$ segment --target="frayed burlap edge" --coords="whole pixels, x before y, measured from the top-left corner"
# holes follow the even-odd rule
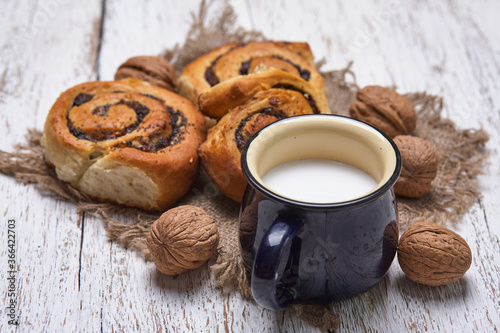
[[[428,140],[437,148],[440,157],[438,174],[430,193],[419,199],[414,200],[398,198],[398,203],[401,225],[405,227],[417,221],[426,220],[442,224],[459,221],[480,195],[476,178],[481,173],[483,161],[488,156],[484,146],[489,136],[482,130],[459,130],[449,119],[440,119],[444,103],[440,97],[421,93],[405,94],[415,107],[418,117],[417,128],[413,134]],[[25,184],[36,183],[45,195],[55,194],[59,197],[75,204],[79,211],[101,218],[109,238],[143,255],[146,260],[152,260],[145,244],[145,239],[153,222],[161,214],[105,203],[97,203],[68,184],[58,180],[53,169],[45,165],[41,143],[41,131],[28,130],[26,144],[17,144],[15,153],[0,152],[0,172],[13,176]],[[221,196],[205,173],[202,169],[192,189],[178,204],[192,204],[203,208],[217,221],[221,240],[217,253],[217,262],[211,266],[218,285],[228,290],[237,288],[246,299],[252,299],[249,280],[239,252],[238,239],[238,204]],[[263,40],[264,36],[259,32],[233,27],[237,16],[227,3],[220,11],[221,14],[212,21],[207,21],[208,8],[214,4],[203,1],[197,14],[193,16],[193,23],[184,44],[165,52],[165,57],[169,58],[178,72],[189,62],[212,48],[233,41]],[[348,115],[348,107],[356,95],[358,88],[350,63],[345,69],[323,73],[330,108],[334,114]],[[293,309],[297,317],[324,331],[337,329],[340,320],[330,306],[308,305],[297,305]]]
[[[489,137],[485,131],[473,129],[459,130],[451,120],[440,118],[444,105],[441,97],[422,92],[405,94],[414,106],[418,117],[417,126],[413,134],[431,142],[437,150],[439,156],[437,176],[433,182],[429,193],[418,199],[398,198],[398,203],[400,224],[405,228],[418,221],[429,221],[444,224],[451,222],[459,222],[468,210],[478,199],[481,195],[476,177],[483,172],[483,163],[489,154],[485,147]]]
[[[0,172],[14,177],[24,184],[37,184],[44,195],[54,195],[59,198],[73,203],[80,213],[86,213],[102,219],[108,238],[142,254],[146,260],[152,260],[146,246],[145,238],[152,224],[160,214],[108,203],[96,202],[88,196],[74,188],[69,184],[58,179],[53,168],[47,165],[44,160],[44,149],[41,144],[42,133],[35,129],[28,129],[25,144],[16,144],[14,153],[5,152],[0,150]],[[128,225],[110,217],[118,216],[120,220],[135,221]]]

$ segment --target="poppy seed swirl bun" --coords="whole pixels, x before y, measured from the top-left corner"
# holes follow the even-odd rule
[[[275,68],[289,73],[308,82],[319,91],[324,92],[324,82],[323,78],[314,65],[314,58],[308,43],[296,42],[270,41],[260,41],[262,42],[230,43],[216,48],[188,64],[184,69],[178,81],[179,93],[189,99],[197,106],[199,96],[219,84],[236,77],[251,74],[257,71]],[[216,114],[208,116],[219,118],[224,114]]]
[[[206,141],[200,145],[199,152],[202,164],[214,183],[223,194],[236,201],[241,201],[247,183],[242,171],[240,162],[242,150],[249,138],[265,126],[280,119],[307,114],[329,114],[330,110],[326,98],[323,93],[314,88],[310,83],[287,72],[274,68],[269,70],[238,77],[225,81],[214,87],[200,97],[201,105],[205,106],[209,105],[213,106],[212,110],[221,110],[225,113],[215,126],[209,130]]]
[[[136,79],[127,79],[118,81],[83,83],[67,90],[60,95],[47,116],[42,143],[45,148],[46,161],[55,166],[57,177],[93,198],[150,210],[160,210],[170,207],[188,191],[195,177],[198,164],[197,148],[204,139],[206,130],[204,117],[191,102],[179,95]]]

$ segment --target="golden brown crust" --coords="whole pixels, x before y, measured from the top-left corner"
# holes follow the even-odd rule
[[[285,70],[289,70],[293,67],[292,72],[310,82],[317,89],[323,92],[324,88],[323,78],[314,66],[313,59],[313,55],[307,43],[283,42],[279,42],[265,41],[267,42],[233,43],[224,45],[198,58],[189,64],[184,70],[179,80],[179,90],[181,94],[189,99],[196,104],[198,101],[198,96],[219,83],[243,74],[251,73],[250,68],[254,69],[255,66],[250,67],[252,60],[256,58],[265,58],[272,59],[272,61],[264,61],[266,69],[273,67]],[[207,77],[211,78],[207,81]]]
[[[187,192],[194,178],[197,167],[197,148],[205,136],[204,116],[186,99],[174,93],[135,79],[127,79],[120,81],[83,83],[62,93],[50,111],[45,124],[43,141],[48,161],[55,165],[58,177],[94,197],[105,200],[114,200],[127,205],[136,206],[146,209],[163,209],[171,205]],[[130,190],[130,193],[118,193],[114,199],[112,194],[95,194],[93,188],[100,188],[108,179],[111,184],[103,189],[112,193],[115,187],[117,192]],[[145,198],[137,198],[138,193],[134,194],[137,189],[144,191],[144,195],[151,195],[151,200],[145,202]],[[100,184],[96,184],[90,175],[97,174]],[[106,179],[106,171],[111,175]],[[124,183],[119,182],[122,175]]]
[[[214,49],[208,53],[198,58],[186,66],[178,80],[178,89],[180,94],[188,99],[197,106],[199,94],[207,90],[211,87],[205,78],[205,72],[206,70],[216,58],[225,53],[232,48],[238,45],[238,43],[230,43]]]
[[[311,49],[310,48],[309,44],[305,42],[299,42],[279,41],[276,41],[272,42],[274,45],[287,48],[293,51],[298,54],[305,59],[312,65],[314,65],[314,56]]]
[[[268,69],[273,68],[279,69],[292,74],[296,76],[300,76],[300,70],[290,63],[281,60],[276,58],[268,57],[256,57],[251,60],[248,67],[248,73],[252,73]]]
[[[244,103],[251,98],[258,92],[272,89],[277,86],[299,91],[307,98],[313,100],[317,110],[315,113],[321,113],[330,114],[329,106],[323,91],[317,89],[308,82],[292,74],[273,68],[268,70],[251,74],[244,76],[239,76],[225,81],[213,87],[199,97],[199,107],[201,112],[210,117],[220,118],[231,109]]]
[[[284,89],[269,89],[256,93],[252,99],[246,100],[244,104],[237,107],[221,118],[217,125],[209,130],[206,141],[199,148],[200,157],[204,167],[214,183],[223,194],[236,201],[241,201],[247,182],[242,172],[240,163],[241,151],[249,137],[266,125],[280,119],[305,114],[313,114],[311,106],[300,92]]]

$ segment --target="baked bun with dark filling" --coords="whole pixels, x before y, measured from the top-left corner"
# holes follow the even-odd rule
[[[211,115],[223,115],[216,125],[209,130],[206,141],[200,146],[199,151],[202,164],[214,183],[223,194],[236,201],[241,201],[247,182],[242,172],[240,163],[242,150],[249,138],[266,125],[278,120],[299,115],[321,113],[330,114],[329,107],[324,94],[313,87],[310,83],[287,72],[276,69],[271,69],[265,71],[238,77],[225,81],[212,88],[200,97],[200,106],[205,107],[205,101],[210,101],[211,109]]]
[[[136,79],[126,79],[121,81],[99,82],[89,82],[78,85],[62,93],[51,109],[46,120],[42,143],[46,151],[46,161],[54,166],[58,177],[93,198],[104,201],[109,201],[150,210],[162,210],[171,206],[188,191],[196,175],[198,163],[197,147],[205,138],[205,118],[189,100],[177,94]]]
[[[308,43],[273,41],[261,41],[263,42],[232,43],[221,46],[196,59],[185,67],[179,79],[178,84],[179,93],[189,99],[197,106],[199,96],[220,83],[238,76],[250,74],[257,70],[275,68],[280,69],[305,80],[318,90],[323,92],[324,88],[323,78],[314,65],[314,58]]]

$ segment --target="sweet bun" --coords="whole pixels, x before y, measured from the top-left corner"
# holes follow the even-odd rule
[[[136,79],[126,79],[121,81],[99,82],[89,82],[78,85],[62,93],[51,109],[46,120],[42,142],[46,152],[46,161],[54,166],[58,177],[95,199],[109,201],[150,210],[160,210],[171,206],[188,191],[195,177],[198,163],[197,148],[205,137],[205,128],[204,117],[190,101],[174,93]]]
[[[185,67],[178,81],[178,87],[180,94],[186,97],[197,105],[199,96],[220,83],[238,76],[250,74],[256,70],[275,68],[281,69],[307,81],[314,87],[320,91],[324,91],[324,83],[321,75],[314,66],[312,53],[307,43],[281,42],[266,41],[266,42],[232,43],[221,46],[196,59]]]
[[[274,68],[243,76],[239,76],[225,81],[218,84],[199,96],[199,108],[202,113],[210,117],[219,118],[223,116],[231,109],[239,105],[243,104],[250,99],[258,92],[270,89],[277,89],[292,90],[298,92],[310,103],[313,113],[330,113],[330,111],[326,97],[323,91],[316,88],[310,83],[288,72]]]
[[[226,196],[236,201],[241,201],[247,182],[242,172],[240,162],[242,150],[249,138],[264,126],[280,119],[306,114],[321,113],[330,113],[329,107],[323,94],[314,89],[309,83],[288,73],[275,69],[268,71],[252,74],[225,81],[214,87],[207,92],[207,98],[212,101],[211,105],[217,106],[217,98],[219,102],[219,109],[227,112],[214,127],[209,130],[206,141],[199,148],[200,158],[205,169],[218,189]],[[237,94],[229,93],[236,90]],[[213,97],[208,95],[213,93]]]

